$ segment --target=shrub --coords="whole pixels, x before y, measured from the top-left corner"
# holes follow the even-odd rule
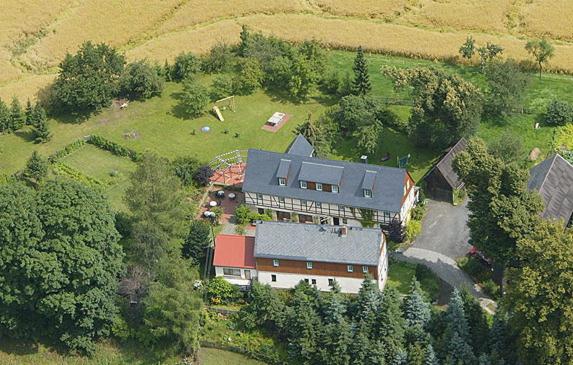
[[[413,219],[411,219],[406,227],[406,237],[407,241],[412,241],[420,234],[422,227],[421,222]]]
[[[82,139],[79,139],[67,145],[63,148],[55,152],[47,158],[50,163],[54,163],[67,156],[78,149],[85,145],[86,141],[86,140]]]
[[[336,71],[329,71],[324,77],[321,81],[321,87],[323,92],[329,95],[338,96],[339,92],[342,82],[339,73]]]
[[[481,283],[482,286],[485,293],[492,297],[493,299],[497,299],[499,296],[500,287],[491,279],[489,279]]]
[[[183,185],[188,186],[193,183],[193,175],[201,165],[197,159],[193,157],[180,157],[175,159],[172,164],[174,169],[175,175],[181,179]]]
[[[137,152],[126,147],[120,145],[112,141],[106,139],[100,136],[94,135],[90,135],[86,140],[86,142],[104,150],[108,151],[115,155],[122,157],[127,157],[136,162],[141,159],[141,155]]]
[[[261,86],[264,75],[259,61],[254,58],[248,58],[246,59],[242,59],[238,65],[238,69],[232,82],[234,94],[242,95],[249,95],[255,92]]]
[[[427,209],[426,205],[419,204],[416,207],[412,209],[411,214],[411,218],[414,220],[421,221],[425,215]]]
[[[191,53],[182,53],[177,56],[173,65],[170,71],[171,80],[176,81],[181,81],[189,77],[193,74],[199,72],[200,68],[200,62],[198,58]]]
[[[132,99],[147,99],[161,94],[163,87],[163,80],[158,74],[156,68],[144,61],[136,61],[136,62],[128,64],[119,80],[120,95],[126,96]]]
[[[234,212],[235,219],[237,224],[242,225],[244,225],[249,224],[253,216],[253,213],[249,207],[244,204],[238,205]]]
[[[201,60],[201,69],[203,72],[210,73],[226,72],[231,71],[236,59],[236,57],[233,53],[232,47],[228,45],[223,43],[219,43],[212,48],[208,55],[204,56]]]
[[[478,282],[482,282],[491,279],[491,272],[486,265],[485,265],[477,258],[473,256],[466,256],[458,261],[458,266],[467,273]]]
[[[215,78],[211,86],[210,94],[211,100],[215,101],[232,95],[233,93],[233,79],[228,75],[219,75],[215,77]]]
[[[209,101],[209,93],[207,89],[196,81],[192,79],[186,79],[184,82],[184,87],[181,99],[181,103],[184,111],[190,117],[197,117],[203,114],[204,110],[207,105]]]
[[[566,102],[557,100],[553,100],[548,104],[547,109],[544,116],[544,120],[545,124],[554,126],[563,125],[573,122],[573,106]]]
[[[207,284],[206,290],[206,295],[208,299],[211,304],[227,304],[235,301],[240,298],[240,293],[239,289],[235,286],[231,284],[222,277],[216,277]]]
[[[206,186],[209,184],[210,180],[214,173],[210,166],[206,165],[203,165],[198,168],[197,169],[193,175],[193,180],[197,185],[202,186]]]

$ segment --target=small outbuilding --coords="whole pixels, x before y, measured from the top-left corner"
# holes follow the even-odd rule
[[[534,167],[530,171],[530,179],[528,183],[528,188],[539,192],[544,202],[545,208],[542,213],[542,217],[548,219],[562,219],[567,225],[573,223],[573,165],[570,163],[559,154],[554,154]]]
[[[454,191],[464,188],[464,183],[453,169],[453,163],[454,159],[458,154],[466,149],[467,145],[467,142],[463,137],[453,146],[447,152],[426,176],[424,180],[426,184],[426,193],[433,199],[451,202],[452,204],[454,201]]]

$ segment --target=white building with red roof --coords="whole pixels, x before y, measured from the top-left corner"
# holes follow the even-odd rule
[[[250,236],[245,236],[230,234],[219,234],[215,240],[215,252],[213,260],[213,264],[216,276],[222,276],[232,284],[242,286],[250,286],[252,278],[257,278],[256,265],[254,254],[255,238]]]

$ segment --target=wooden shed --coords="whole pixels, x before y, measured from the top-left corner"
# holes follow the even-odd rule
[[[426,184],[426,194],[433,199],[447,201],[453,203],[455,190],[463,188],[464,184],[459,178],[453,167],[453,161],[457,154],[464,150],[467,146],[467,142],[463,137],[453,146],[447,152],[426,176],[424,180]]]

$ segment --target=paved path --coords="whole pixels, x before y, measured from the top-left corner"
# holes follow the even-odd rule
[[[395,253],[394,258],[404,261],[419,264],[426,266],[445,282],[451,286],[459,289],[466,288],[476,297],[484,309],[491,313],[495,311],[495,303],[477,287],[469,276],[457,266],[455,259],[465,255],[471,247],[467,244],[469,237],[469,230],[466,225],[468,214],[466,204],[455,206],[445,202],[429,201],[428,206],[428,211],[422,223],[422,233],[417,237],[412,246],[402,252]]]

